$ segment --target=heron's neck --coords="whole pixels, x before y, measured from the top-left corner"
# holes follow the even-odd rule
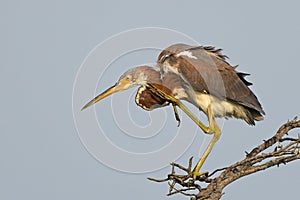
[[[149,78],[147,74],[144,73],[146,72],[141,72],[143,71],[139,72],[139,73],[136,79],[136,84],[139,85],[145,85],[148,81]]]
[[[155,79],[158,79],[160,77],[159,74],[159,68],[152,67],[148,66],[139,66],[141,67],[137,67],[136,80],[136,84],[140,85],[144,85],[148,82],[150,82],[159,81]]]

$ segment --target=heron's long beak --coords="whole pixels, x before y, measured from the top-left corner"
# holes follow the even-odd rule
[[[84,110],[89,107],[93,105],[99,101],[112,94],[121,90],[123,89],[121,88],[119,88],[117,82],[116,84],[112,86],[97,96],[85,105],[81,110]]]

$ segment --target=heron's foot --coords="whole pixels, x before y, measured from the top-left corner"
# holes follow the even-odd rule
[[[194,171],[192,172],[193,178],[194,181],[199,180],[203,180],[201,179],[207,178],[209,173],[207,172],[200,172]]]
[[[169,195],[175,194],[180,192],[181,193],[185,191],[192,191],[196,190],[200,191],[201,187],[198,182],[204,182],[208,183],[212,180],[208,178],[208,172],[198,172],[194,170],[192,170],[192,156],[189,160],[188,168],[180,165],[176,163],[171,163],[172,169],[171,173],[164,179],[160,179],[148,178],[149,180],[157,182],[168,182],[169,186]],[[184,174],[178,174],[174,169],[178,169],[184,172]],[[176,188],[176,185],[180,187]]]

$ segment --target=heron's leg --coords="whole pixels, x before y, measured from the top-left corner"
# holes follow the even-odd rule
[[[205,151],[195,167],[193,171],[193,178],[195,181],[198,177],[203,175],[207,173],[208,172],[204,172],[200,173],[200,169],[207,158],[209,154],[220,137],[221,133],[221,131],[216,122],[212,114],[211,105],[208,106],[208,110],[207,112],[209,124],[209,127],[205,126],[185,105],[178,99],[172,96],[167,94],[163,91],[157,88],[151,84],[149,84],[149,87],[154,90],[155,93],[168,101],[172,102],[173,106],[176,105],[180,108],[198,125],[204,132],[209,134],[213,134],[213,137]]]
[[[205,132],[205,133],[212,134],[214,131],[211,126],[208,127],[201,122],[185,105],[179,100],[178,99],[176,103],[177,105],[177,106],[187,114],[201,129],[201,130]]]
[[[153,85],[149,83],[148,82],[148,86],[153,90],[154,90],[153,92],[158,95],[162,98],[168,101],[172,102],[173,106],[174,104],[176,105],[190,117],[205,133],[213,133],[213,130],[209,127],[206,126],[192,113],[181,101],[159,89]]]
[[[195,181],[197,177],[202,175],[206,173],[199,173],[200,169],[211,151],[216,143],[220,137],[221,133],[221,131],[213,117],[211,110],[211,106],[209,104],[208,110],[208,114],[209,126],[213,133],[213,137],[205,151],[200,159],[197,164],[193,171],[193,178]]]

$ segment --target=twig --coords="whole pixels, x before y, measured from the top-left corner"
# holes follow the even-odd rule
[[[223,189],[228,185],[236,180],[248,175],[261,171],[274,166],[278,166],[281,164],[286,164],[295,160],[300,159],[300,138],[298,134],[296,137],[283,137],[289,134],[290,130],[300,127],[300,121],[296,116],[293,120],[289,121],[281,126],[273,137],[270,138],[251,150],[250,153],[246,153],[246,157],[242,160],[231,165],[230,166],[214,170],[213,172],[206,176],[199,177],[198,180],[194,180],[192,174],[192,159],[191,157],[187,168],[175,163],[171,163],[172,171],[167,178],[160,180],[158,179],[148,178],[149,180],[157,182],[168,182],[169,187],[169,191],[168,195],[181,194],[189,197],[193,200],[198,200],[202,199],[211,200],[219,200],[223,194]],[[175,169],[179,169],[186,174],[176,174]],[[268,149],[277,143],[279,144],[271,151],[267,152]],[[207,183],[206,187],[201,187],[198,182]],[[217,172],[222,172],[217,176],[211,179]],[[174,188],[177,184],[180,188]],[[186,191],[194,191],[190,193],[186,193]]]

